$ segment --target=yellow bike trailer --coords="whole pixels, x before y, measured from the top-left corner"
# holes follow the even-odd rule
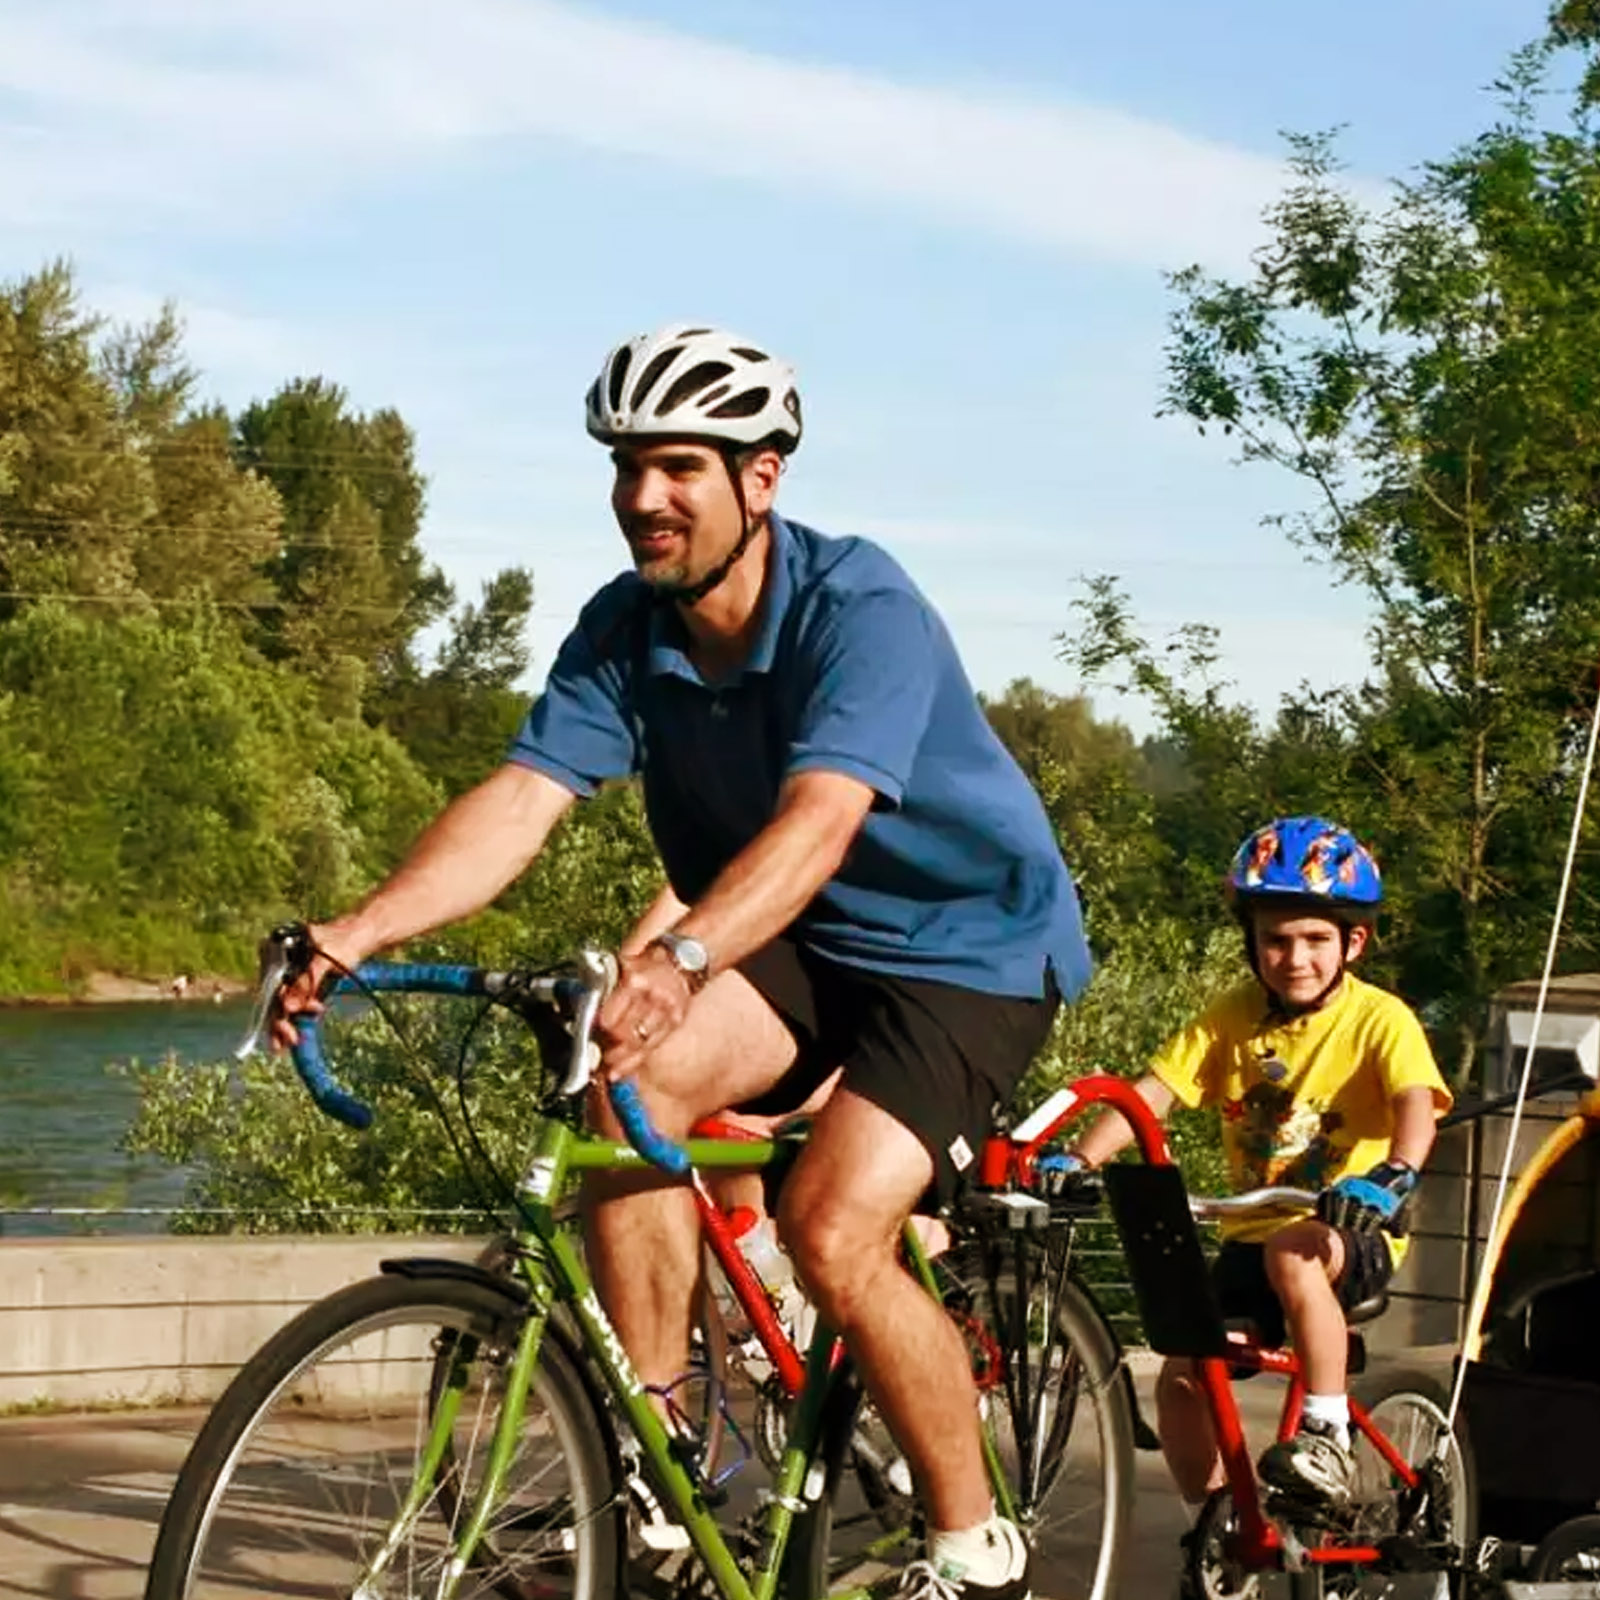
[[[1477,1471],[1480,1533],[1536,1545],[1569,1519],[1594,1513],[1600,1505],[1600,1090],[1590,1086],[1572,1114],[1555,1125],[1523,1164],[1486,1251],[1487,1290],[1470,1307],[1461,1351],[1468,1368],[1463,1393],[1463,1417]]]

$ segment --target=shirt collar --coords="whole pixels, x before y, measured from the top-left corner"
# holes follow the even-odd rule
[[[769,539],[767,564],[761,601],[761,621],[748,657],[735,676],[771,672],[775,660],[780,631],[794,592],[793,564],[795,545],[794,536],[775,512],[769,518]],[[687,654],[689,641],[686,628],[673,605],[655,602],[650,609],[648,670],[653,675],[673,675],[699,683],[705,681]]]
[[[794,537],[782,519],[774,513],[769,518],[770,531],[768,561],[762,600],[762,621],[742,671],[766,673],[772,671],[782,625],[794,591],[792,565],[794,554]]]

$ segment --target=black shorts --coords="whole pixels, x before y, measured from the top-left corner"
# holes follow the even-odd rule
[[[1010,1097],[1050,1030],[1060,999],[1051,980],[1042,999],[1010,997],[856,968],[828,960],[782,936],[737,965],[738,969],[784,1021],[799,1047],[797,1062],[771,1090],[737,1109],[770,1116],[794,1110],[837,1069],[843,1067],[842,1085],[883,1109],[917,1136],[935,1162],[934,1193],[939,1204],[951,1199],[961,1175],[974,1163],[999,1107]]]
[[[1282,1307],[1266,1273],[1263,1244],[1226,1240],[1212,1264],[1212,1281],[1223,1319],[1253,1322],[1262,1344],[1276,1349],[1287,1342],[1287,1330]],[[1393,1260],[1384,1236],[1341,1228],[1346,1265],[1335,1287],[1339,1305],[1346,1311],[1379,1293],[1388,1284],[1393,1272]]]

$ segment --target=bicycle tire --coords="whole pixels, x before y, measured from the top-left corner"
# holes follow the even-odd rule
[[[1421,1465],[1434,1450],[1448,1418],[1449,1394],[1447,1386],[1429,1374],[1404,1368],[1390,1372],[1379,1370],[1359,1378],[1350,1391],[1372,1416],[1375,1423],[1410,1465]],[[1476,1476],[1469,1443],[1461,1430],[1453,1431],[1441,1493],[1424,1508],[1428,1526],[1418,1531],[1432,1540],[1446,1542],[1466,1552],[1475,1542],[1477,1505]],[[1356,1529],[1362,1540],[1377,1540],[1398,1532],[1399,1502],[1389,1469],[1359,1432],[1353,1430],[1352,1449],[1356,1462],[1356,1496],[1375,1509],[1364,1514]]]
[[[236,1375],[206,1420],[182,1468],[160,1524],[145,1593],[146,1600],[234,1600],[287,1593],[350,1593],[393,1524],[395,1509],[415,1479],[411,1464],[428,1429],[430,1381],[439,1349],[456,1340],[474,1387],[463,1401],[451,1462],[471,1471],[486,1444],[499,1394],[497,1376],[520,1328],[521,1309],[490,1287],[462,1279],[386,1276],[357,1283],[309,1307],[273,1336]],[[609,1600],[618,1591],[626,1533],[622,1495],[605,1443],[608,1425],[558,1341],[546,1340],[528,1397],[528,1412],[502,1504],[481,1553],[455,1591],[463,1600],[491,1594],[559,1600]],[[386,1572],[405,1574],[401,1593],[422,1592],[453,1550],[435,1486]]]
[[[1560,1523],[1545,1535],[1538,1545],[1529,1564],[1528,1578],[1531,1583],[1552,1583],[1564,1581],[1594,1581],[1600,1574],[1600,1515],[1586,1514]]]
[[[985,1423],[994,1437],[1022,1528],[1034,1550],[1035,1584],[1061,1600],[1112,1600],[1116,1596],[1134,1498],[1133,1420],[1117,1343],[1098,1306],[1082,1286],[1070,1278],[1052,1286],[1054,1339],[1001,1340],[1002,1357],[1013,1376],[1026,1364],[1036,1378],[1042,1359],[1051,1362],[1050,1398],[1040,1410],[1045,1427],[1030,1429],[1013,1415],[1014,1386],[1003,1382],[985,1391]],[[868,1504],[865,1517],[841,1506],[841,1498],[862,1481],[860,1467],[849,1473],[859,1389],[828,1424],[822,1495],[794,1528],[784,1577],[789,1594],[809,1600],[844,1582],[853,1587],[887,1578],[893,1567],[921,1553],[915,1523],[908,1518],[900,1541],[886,1551],[882,1509]],[[945,1263],[945,1270],[974,1291],[973,1314],[991,1329],[1035,1329],[1038,1288],[1050,1280],[1033,1273],[1028,1316],[1017,1317],[1015,1278],[1008,1268],[990,1285],[973,1286],[964,1246]],[[839,1537],[850,1526],[878,1527],[865,1556]],[[1079,1408],[1086,1400],[1093,1412],[1092,1426],[1080,1428]],[[1095,1452],[1086,1470],[1072,1468],[1090,1448]],[[1029,1470],[1020,1470],[1031,1437],[1034,1446]],[[1097,1494],[1081,1492],[1097,1483]]]

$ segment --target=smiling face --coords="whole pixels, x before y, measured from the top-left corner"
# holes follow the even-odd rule
[[[1345,962],[1355,960],[1365,948],[1369,930],[1359,924],[1349,929],[1347,950],[1337,921],[1298,911],[1276,911],[1257,907],[1252,913],[1256,965],[1263,985],[1292,1008],[1314,1005],[1333,985]]]
[[[612,507],[640,577],[655,588],[686,589],[711,572],[733,552],[743,532],[738,500],[726,461],[715,447],[688,441],[648,441],[618,445],[612,449],[613,472]],[[739,468],[749,517],[759,522],[771,508],[782,459],[775,451],[757,451]]]

